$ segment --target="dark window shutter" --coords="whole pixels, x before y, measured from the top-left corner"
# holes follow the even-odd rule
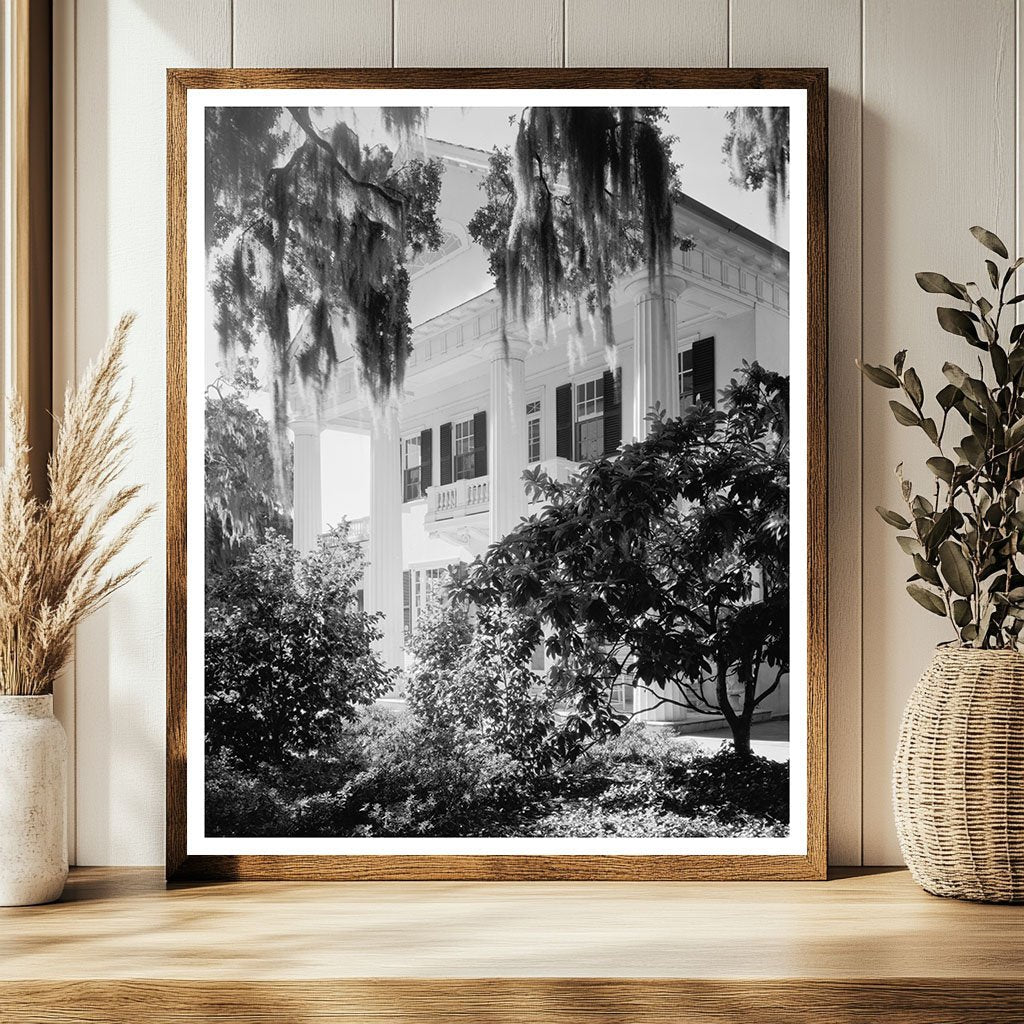
[[[403,590],[403,609],[404,629],[406,634],[410,633],[412,629],[412,577],[411,570],[404,570],[402,574]]]
[[[692,346],[693,384],[694,396],[699,399],[711,405],[715,405],[715,376],[714,337],[696,340]]]
[[[486,476],[488,471],[487,444],[487,430],[486,411],[476,412],[473,419],[474,453],[474,477]]]
[[[621,400],[622,396],[621,379],[621,368],[614,371],[606,370],[603,374],[603,451],[606,456],[612,454],[618,450],[622,439],[622,413]]]
[[[428,428],[421,431],[420,440],[420,492],[421,496],[425,494],[427,488],[433,485],[432,442],[432,429]]]
[[[572,460],[573,454],[572,384],[565,384],[556,388],[555,393],[556,428],[556,455],[561,458]]]
[[[453,475],[452,458],[452,422],[441,424],[439,437],[440,477],[440,485],[451,484]]]

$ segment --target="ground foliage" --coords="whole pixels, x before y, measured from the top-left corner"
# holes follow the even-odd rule
[[[222,752],[213,752],[207,762],[207,822],[211,835],[310,837],[689,837],[782,836],[788,834],[787,766],[756,757],[736,761],[729,751],[707,755],[688,742],[663,739],[636,725],[570,764],[539,772],[498,749],[480,732],[431,726],[411,715],[374,707],[344,726],[333,749],[254,766],[242,766]],[[702,798],[696,791],[706,786],[710,795]]]

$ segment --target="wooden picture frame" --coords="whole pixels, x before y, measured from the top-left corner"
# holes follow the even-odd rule
[[[665,880],[821,879],[826,875],[827,516],[827,71],[818,69],[655,69],[633,70],[589,69],[386,69],[376,70],[170,69],[168,73],[167,286],[168,290],[167,405],[167,812],[166,867],[168,879],[254,880],[261,879],[515,880],[520,879]],[[187,103],[192,90],[317,89],[382,89],[770,89],[802,91],[806,97],[806,303],[807,323],[806,384],[807,454],[806,850],[793,854],[625,855],[505,854],[327,855],[189,852],[187,837],[187,666],[186,643],[187,587],[186,550],[187,494],[187,249]]]

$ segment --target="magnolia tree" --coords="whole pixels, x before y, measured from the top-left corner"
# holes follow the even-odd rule
[[[543,684],[548,697],[568,712],[553,742],[565,758],[621,729],[629,718],[615,708],[613,686],[625,682],[648,695],[647,706],[671,702],[702,714],[725,716],[740,755],[749,755],[753,712],[776,690],[789,667],[788,379],[748,364],[722,392],[718,410],[701,403],[676,420],[653,417],[648,438],[625,447],[615,459],[586,463],[575,480],[559,484],[538,470],[527,474],[528,483],[546,504],[471,565],[456,572],[455,585],[461,594],[484,608],[505,605],[526,617],[552,661]]]

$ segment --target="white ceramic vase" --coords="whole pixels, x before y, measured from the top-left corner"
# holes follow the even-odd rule
[[[0,696],[0,906],[20,906],[52,902],[61,896],[68,873],[66,830],[66,798],[67,744],[64,729],[54,716],[52,695]]]

